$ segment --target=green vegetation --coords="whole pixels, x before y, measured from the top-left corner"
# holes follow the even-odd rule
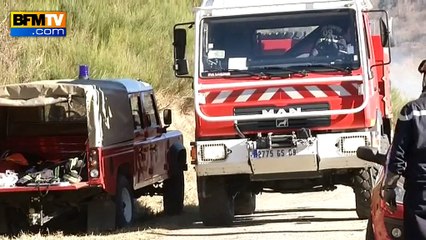
[[[396,89],[392,89],[391,96],[392,107],[393,117],[393,124],[396,124],[397,119],[398,119],[401,108],[406,104],[409,100],[402,96],[401,96],[400,92]]]
[[[0,20],[0,69],[2,73],[1,84],[47,79],[76,78],[79,64],[89,64],[91,78],[139,78],[149,82],[156,88],[177,93],[184,93],[190,89],[190,82],[175,80],[172,69],[172,29],[174,24],[178,22],[189,21],[193,19],[192,11],[194,6],[199,5],[199,0],[135,0],[117,1],[113,0],[97,1],[48,0],[50,1],[4,1],[0,5],[0,16],[7,16]],[[67,36],[63,38],[10,38],[9,33],[9,17],[10,11],[27,10],[33,11],[42,10],[67,11]]]

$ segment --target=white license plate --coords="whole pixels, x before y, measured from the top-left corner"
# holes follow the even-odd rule
[[[258,149],[252,150],[252,152],[250,154],[251,158],[275,158],[279,157],[292,156],[296,155],[296,148],[278,148],[276,149]]]

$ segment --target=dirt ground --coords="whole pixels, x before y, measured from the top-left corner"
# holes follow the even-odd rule
[[[231,227],[219,228],[204,227],[199,218],[197,206],[188,204],[183,215],[174,217],[158,216],[143,224],[152,228],[148,233],[153,239],[180,239],[184,240],[197,239],[288,239],[302,240],[321,239],[327,240],[356,239],[364,239],[366,224],[366,220],[358,220],[355,211],[354,195],[351,188],[340,186],[333,192],[323,192],[292,194],[266,193],[257,196],[257,208],[255,214],[246,216],[237,216],[235,226]]]

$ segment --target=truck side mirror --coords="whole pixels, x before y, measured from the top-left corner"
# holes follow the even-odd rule
[[[185,60],[186,42],[186,30],[181,28],[175,28],[174,31],[174,43],[173,41],[174,49],[174,56],[175,60],[174,65],[174,70],[177,76],[187,75],[188,73],[188,66],[186,58]]]
[[[163,121],[166,126],[167,126],[171,125],[172,121],[172,113],[171,109],[164,109],[163,112]]]
[[[188,68],[188,63],[186,59],[175,59],[174,68],[176,77],[177,76],[183,76],[188,74],[189,73]]]
[[[387,27],[386,24],[383,19],[380,19],[380,29],[381,39],[381,43],[383,47],[389,47],[389,32]]]
[[[175,74],[176,77],[187,78],[193,78],[187,74],[190,72],[188,70],[188,62],[185,55],[186,55],[187,33],[186,29],[181,27],[186,26],[191,29],[194,23],[192,22],[188,22],[190,23],[180,23],[175,25],[173,29],[173,36],[174,58],[174,63],[173,67]]]

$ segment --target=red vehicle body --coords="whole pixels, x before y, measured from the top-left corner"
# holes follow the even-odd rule
[[[206,225],[231,225],[235,214],[250,214],[254,212],[256,194],[263,191],[285,192],[301,192],[334,189],[336,184],[343,184],[354,188],[358,217],[366,219],[369,215],[373,177],[372,170],[373,165],[356,157],[355,153],[358,146],[370,145],[380,148],[390,134],[391,113],[389,71],[386,65],[389,61],[386,24],[382,21],[370,21],[369,1],[363,0],[343,1],[234,1],[230,2],[206,0],[196,10],[195,22],[178,24],[174,27],[175,70],[177,77],[188,77],[187,65],[185,57],[186,31],[182,26],[193,25],[195,29],[194,92],[196,120],[195,140],[193,144],[192,155],[198,178],[198,191],[201,218]],[[380,34],[373,29],[374,23],[379,23],[382,30]],[[219,210],[215,207],[219,201],[222,206]],[[345,47],[339,47],[340,42],[345,42]]]
[[[88,232],[113,229],[131,224],[134,218],[135,203],[134,199],[144,195],[160,194],[164,196],[165,213],[176,214],[182,212],[184,192],[183,172],[186,168],[186,152],[184,147],[182,134],[178,131],[166,131],[171,122],[171,110],[164,110],[164,125],[161,121],[152,88],[149,84],[135,80],[90,80],[80,79],[31,82],[24,84],[8,85],[0,87],[0,152],[4,153],[0,161],[0,173],[11,169],[21,179],[10,186],[0,187],[0,233],[14,233],[32,226],[49,225],[57,218],[71,214],[87,224]],[[43,174],[48,174],[50,169],[55,175],[43,180]],[[73,159],[79,162],[80,167],[71,168]],[[31,179],[28,183],[20,181],[25,177]]]
[[[380,180],[375,187],[373,191],[372,200],[372,208],[371,217],[367,223],[367,227],[366,240],[392,240],[405,239],[404,237],[403,222],[404,214],[403,197],[404,193],[403,186],[402,182],[398,183],[397,192],[398,192],[397,203],[397,208],[395,212],[390,212],[386,206],[384,201],[380,195],[380,190],[382,186],[383,180],[383,173],[380,173]]]
[[[404,177],[401,177],[398,181],[395,189],[396,201],[397,205],[395,211],[391,211],[382,197],[381,192],[383,188],[385,177],[385,171],[383,166],[379,170],[372,194],[371,207],[371,215],[367,223],[366,240],[401,240],[405,239],[403,225],[404,211],[403,200],[405,192],[404,187]],[[378,152],[377,149],[370,147],[360,147],[357,151],[357,156],[365,160],[384,166],[386,165],[386,157],[382,152]]]

